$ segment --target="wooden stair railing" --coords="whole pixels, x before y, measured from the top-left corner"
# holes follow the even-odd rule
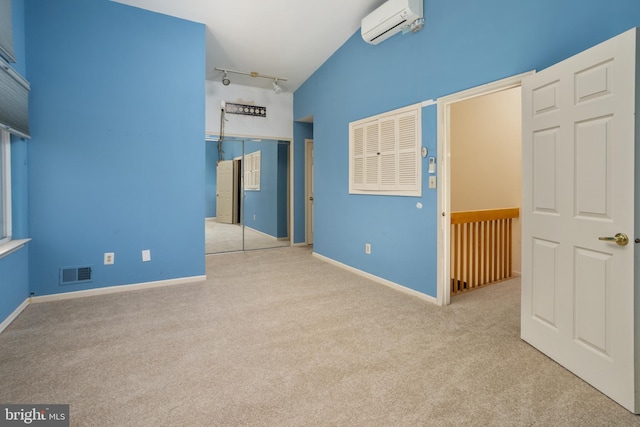
[[[519,218],[519,208],[500,209],[454,212],[451,213],[450,245],[451,249],[451,296],[511,277],[513,273],[512,256],[512,218]]]

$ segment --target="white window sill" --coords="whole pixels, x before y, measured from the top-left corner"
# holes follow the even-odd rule
[[[12,240],[4,244],[0,245],[0,259],[22,248],[25,244],[31,240],[29,237],[28,239],[24,239]]]

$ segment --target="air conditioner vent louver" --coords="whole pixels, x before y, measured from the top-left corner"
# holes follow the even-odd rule
[[[82,283],[91,282],[92,278],[92,268],[89,266],[84,266],[82,267],[68,267],[60,268],[60,285],[64,285],[77,284]]]
[[[407,22],[406,20],[403,20],[391,28],[385,30],[385,31],[380,34],[376,36],[371,38],[371,42],[373,43],[374,42],[379,38],[392,31]]]

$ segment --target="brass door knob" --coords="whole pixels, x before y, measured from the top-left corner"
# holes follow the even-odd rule
[[[615,236],[611,237],[599,237],[599,240],[604,241],[611,241],[621,246],[625,246],[629,243],[629,239],[627,235],[623,233],[617,233]]]

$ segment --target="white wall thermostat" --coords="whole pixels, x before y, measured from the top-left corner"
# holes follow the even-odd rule
[[[435,173],[435,157],[430,157],[429,160],[429,165],[428,169],[429,173]]]

